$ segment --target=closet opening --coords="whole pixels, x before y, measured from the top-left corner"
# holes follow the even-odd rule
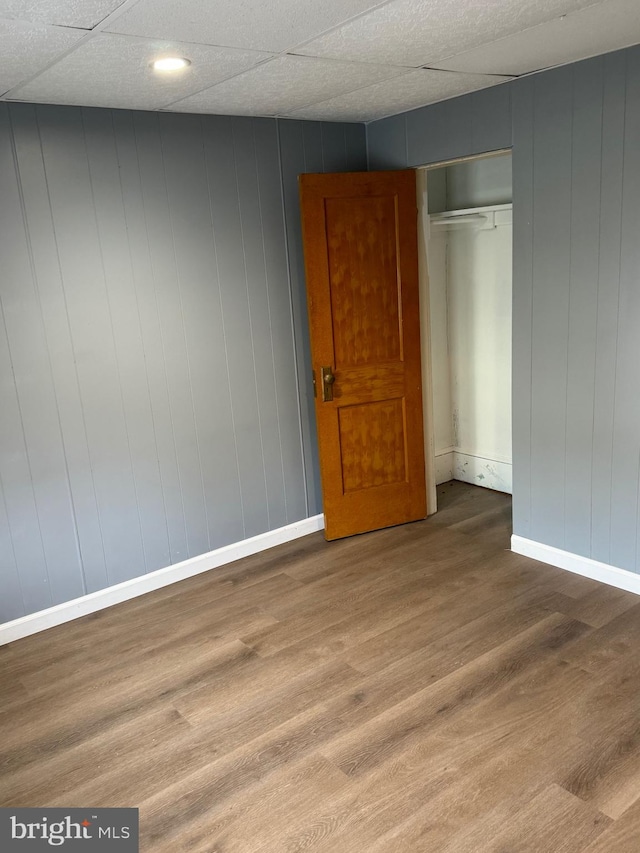
[[[418,169],[422,352],[425,407],[425,451],[429,507],[437,508],[437,485],[454,479],[501,492],[512,493],[511,384],[512,352],[511,327],[512,305],[512,196],[511,153],[504,151]]]

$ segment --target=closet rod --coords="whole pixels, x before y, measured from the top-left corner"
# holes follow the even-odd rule
[[[483,214],[467,214],[458,216],[453,215],[449,216],[431,216],[431,225],[446,224],[455,224],[471,222],[470,223],[483,221],[487,219],[487,216]]]

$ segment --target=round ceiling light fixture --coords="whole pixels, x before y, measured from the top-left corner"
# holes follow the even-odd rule
[[[156,60],[152,63],[152,67],[155,71],[164,72],[174,72],[184,69],[192,63],[188,59],[179,57],[165,57]]]

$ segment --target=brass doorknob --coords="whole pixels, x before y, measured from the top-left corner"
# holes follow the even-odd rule
[[[323,402],[328,402],[333,400],[333,385],[335,381],[335,376],[330,366],[321,368],[322,388],[322,398]]]

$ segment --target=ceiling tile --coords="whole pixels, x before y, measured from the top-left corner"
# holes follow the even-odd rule
[[[310,42],[294,52],[313,56],[419,67],[478,45],[538,24],[576,9],[589,5],[594,0],[478,0],[396,0]]]
[[[86,36],[86,31],[33,24],[20,21],[10,21],[0,20],[0,96],[22,81],[27,80],[51,63],[55,58],[71,48],[78,40]]]
[[[462,94],[491,86],[512,79],[507,77],[460,74],[419,69],[415,71],[410,71],[400,77],[373,85],[361,90],[330,99],[289,113],[289,117],[317,120],[356,121],[370,121],[396,114]]]
[[[596,55],[632,45],[640,42],[640,3],[636,0],[609,0],[603,3],[538,26],[435,63],[437,68],[474,73],[522,74]]]
[[[155,109],[208,86],[231,75],[238,73],[270,56],[264,53],[227,49],[157,40],[153,41],[124,36],[101,34],[93,37],[69,55],[29,83],[10,92],[10,98],[28,101],[139,109]],[[163,56],[176,54],[190,59],[193,63],[189,68],[176,74],[158,74],[149,67],[152,61]]]
[[[171,37],[186,41],[280,52],[314,36],[368,9],[380,4],[381,0],[279,0],[244,0],[240,2],[225,0],[138,0],[140,1],[106,28],[110,31],[149,37]]]
[[[250,115],[277,115],[305,105],[364,87],[381,80],[386,80],[405,73],[405,69],[367,64],[350,63],[293,56],[283,56],[172,105],[170,109],[179,111]]]
[[[122,4],[125,0],[0,0],[0,18],[22,20],[64,26],[68,26],[91,29]]]

